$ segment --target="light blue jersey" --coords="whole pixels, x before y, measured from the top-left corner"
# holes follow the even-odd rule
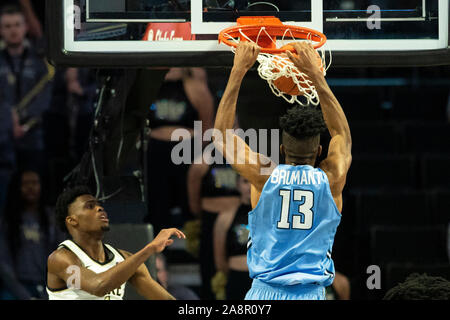
[[[335,270],[331,255],[335,234],[341,219],[341,215],[333,199],[327,176],[321,169],[306,165],[293,166],[289,165],[278,165],[264,186],[258,204],[249,214],[249,237],[247,259],[250,276],[258,282],[276,287],[284,286],[307,285],[329,286],[333,282]]]

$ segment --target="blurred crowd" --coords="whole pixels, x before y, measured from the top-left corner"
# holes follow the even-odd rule
[[[94,116],[97,87],[96,71],[91,69],[54,67],[46,60],[44,48],[44,1],[9,1],[1,8],[0,19],[1,50],[0,55],[0,284],[0,299],[46,299],[46,265],[48,256],[66,236],[56,228],[52,209],[57,196],[62,190],[64,177],[80,160],[86,149]],[[247,213],[249,209],[249,184],[237,175],[229,165],[174,165],[170,157],[174,144],[171,140],[172,131],[181,128],[187,129],[194,136],[194,120],[202,121],[202,131],[212,127],[217,103],[209,89],[206,71],[199,68],[172,68],[167,74],[156,100],[150,108],[149,115],[148,180],[160,182],[148,185],[148,214],[143,222],[153,224],[155,234],[164,227],[181,226],[189,220],[201,225],[198,247],[202,286],[198,294],[173,283],[167,284],[166,259],[160,255],[157,260],[158,280],[179,298],[194,299],[217,299],[226,287],[220,285],[214,293],[210,280],[219,273],[224,277],[230,276],[226,289],[228,296],[242,298],[250,285],[245,258],[247,235]],[[217,224],[216,219],[220,212],[226,222]],[[62,164],[63,170],[54,169]]]
[[[46,267],[48,254],[67,236],[56,228],[52,208],[58,195],[62,190],[64,177],[80,160],[86,150],[95,111],[98,83],[96,70],[85,68],[63,68],[50,65],[45,57],[44,10],[45,2],[41,0],[3,0],[0,18],[0,274],[0,299],[46,299]],[[173,131],[181,128],[187,130],[194,140],[194,121],[201,121],[203,132],[212,127],[219,97],[211,93],[206,70],[199,68],[172,68],[166,75],[157,97],[149,109],[149,125],[147,164],[148,197],[148,213],[142,222],[153,224],[155,234],[162,228],[176,226],[181,227],[190,222],[199,227],[197,247],[201,286],[196,293],[168,280],[166,258],[161,255],[157,257],[158,280],[175,296],[182,299],[243,299],[251,284],[246,263],[247,225],[247,213],[250,209],[250,184],[226,164],[208,164],[203,160],[191,165],[175,165],[171,158],[172,149],[178,143],[171,140]],[[331,299],[350,299],[350,282],[344,274],[337,273],[333,287],[328,288],[327,297]]]
[[[78,162],[84,150],[93,117],[93,104],[96,89],[95,76],[89,69],[57,68],[49,64],[45,56],[44,17],[45,2],[27,0],[11,1],[2,1],[0,17],[0,226],[0,299],[18,299],[45,298],[46,261],[49,252],[53,251],[64,236],[55,226],[52,208],[58,190],[57,186],[61,186],[63,177],[54,174],[53,165],[59,160],[63,159],[68,168]],[[49,183],[50,178],[61,182]]]

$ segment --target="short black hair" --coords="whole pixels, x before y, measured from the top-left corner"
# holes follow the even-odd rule
[[[407,277],[407,279],[402,283],[400,283],[388,291],[383,298],[383,300],[450,300],[450,282],[442,277],[429,276],[425,273],[421,275],[417,273],[413,273]]]
[[[72,188],[64,190],[59,196],[56,202],[55,211],[56,218],[56,222],[60,229],[64,232],[69,233],[65,223],[65,220],[68,215],[68,209],[70,204],[74,202],[77,197],[88,194],[92,196],[92,194],[88,186],[80,185],[82,186],[76,186]]]
[[[17,14],[24,15],[24,13],[20,6],[12,4],[6,4],[0,8],[0,18],[4,15],[10,15]]]
[[[288,110],[286,114],[280,117],[280,128],[291,136],[299,140],[310,138],[319,135],[327,129],[320,106],[316,106],[309,104],[305,106],[296,105]]]

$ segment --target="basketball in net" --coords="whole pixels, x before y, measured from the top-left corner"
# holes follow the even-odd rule
[[[310,81],[309,77],[296,68],[294,70],[291,66],[292,71],[289,75],[281,76],[273,81],[273,85],[279,90],[284,93],[294,96],[303,95],[303,92],[298,89],[297,83],[308,93],[310,93],[310,86],[307,84],[311,82]],[[291,60],[287,56],[275,55],[272,63],[276,66],[272,71],[274,73],[287,74],[280,71],[285,69],[287,62]],[[318,52],[316,50],[317,60],[317,64],[322,72],[324,71],[323,61]],[[293,47],[289,44],[279,48],[282,49],[288,50]],[[294,56],[298,57],[298,54],[293,53]]]
[[[325,52],[323,46],[327,39],[323,33],[307,28],[295,26],[285,25],[277,18],[272,16],[263,17],[254,16],[256,17],[241,17],[237,19],[237,25],[222,30],[219,34],[218,40],[234,49],[240,41],[249,41],[257,44],[261,48],[257,60],[259,62],[258,73],[261,78],[267,81],[274,95],[281,97],[290,103],[297,103],[301,105],[311,104],[315,105],[319,105],[319,99],[317,91],[314,85],[307,75],[296,67],[286,54],[286,51],[290,51],[294,56],[297,52],[292,45],[292,41],[288,44],[278,48],[277,40],[286,41],[286,38],[291,38],[294,42],[303,41],[308,41],[316,49],[317,61],[317,65],[325,76],[329,64],[326,63]]]

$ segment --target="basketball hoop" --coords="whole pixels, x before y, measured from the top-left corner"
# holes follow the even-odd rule
[[[331,63],[331,52],[330,55],[330,61],[327,65],[325,51],[323,47],[327,39],[325,35],[312,29],[296,26],[284,25],[277,17],[241,17],[237,19],[237,25],[223,30],[219,33],[219,41],[231,47],[234,53],[239,41],[249,41],[257,44],[261,49],[257,59],[259,63],[258,70],[259,76],[263,79],[267,81],[272,91],[276,96],[283,97],[287,102],[292,103],[298,102],[301,105],[311,104],[316,105],[320,104],[317,92],[312,82],[305,73],[301,72],[286,55],[282,55],[288,50],[295,54],[296,52],[294,48],[290,43],[300,41],[309,41],[317,51],[318,64],[325,76],[328,68]],[[283,42],[289,41],[290,42],[278,48],[277,39]],[[301,97],[306,98],[306,102],[302,101]]]

